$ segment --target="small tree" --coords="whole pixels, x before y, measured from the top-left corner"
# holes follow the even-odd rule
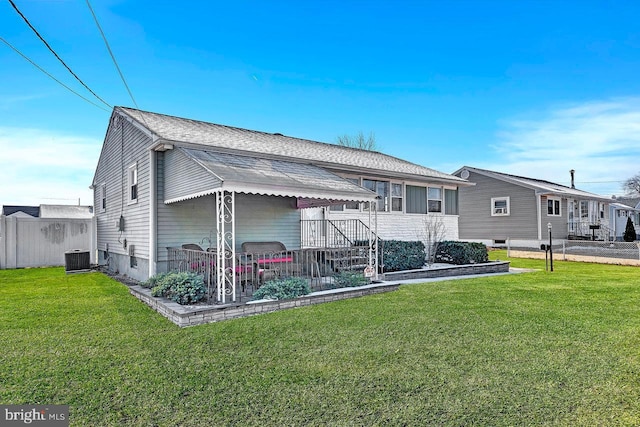
[[[337,137],[336,141],[338,145],[366,150],[371,151],[377,151],[378,149],[374,133],[372,131],[366,138],[361,130],[357,135],[353,136],[347,134]]]
[[[628,217],[623,238],[624,242],[632,242],[636,240],[636,231],[633,223],[631,217]]]
[[[422,237],[425,244],[426,262],[429,267],[435,262],[435,255],[438,249],[439,244],[444,240],[446,233],[446,228],[440,216],[428,215],[423,221],[423,228],[421,231]]]
[[[639,173],[634,176],[626,180],[623,185],[623,189],[625,190],[627,194],[634,195],[640,195],[640,173]]]

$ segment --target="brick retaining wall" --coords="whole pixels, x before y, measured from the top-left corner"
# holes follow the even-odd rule
[[[394,272],[390,272],[384,273],[384,281],[390,281],[416,279],[471,275],[498,273],[508,273],[510,262],[500,261],[495,262],[491,262],[479,264],[457,265],[435,267],[428,269],[422,269]]]
[[[142,301],[177,325],[183,327],[254,315],[286,309],[305,306],[387,292],[394,291],[399,288],[399,284],[374,284],[353,288],[344,288],[317,292],[290,300],[275,301],[265,300],[239,304],[197,306],[183,306],[164,298],[158,298],[151,296],[151,290],[139,286],[130,286],[130,291],[135,297]]]
[[[177,325],[183,327],[254,315],[286,309],[305,306],[393,291],[399,289],[400,283],[375,283],[355,288],[344,288],[315,292],[308,295],[289,300],[275,301],[268,300],[252,301],[245,303],[235,303],[223,305],[195,305],[187,306],[181,305],[164,298],[158,298],[151,296],[151,290],[136,285],[129,287],[131,293],[136,297]],[[497,262],[480,264],[441,266],[425,269],[385,273],[383,280],[396,282],[403,280],[471,275],[494,273],[509,273],[509,262]]]

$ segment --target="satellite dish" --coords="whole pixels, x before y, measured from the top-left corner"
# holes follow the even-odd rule
[[[460,176],[461,176],[462,179],[468,179],[470,175],[468,169],[467,171],[466,169],[462,171]]]

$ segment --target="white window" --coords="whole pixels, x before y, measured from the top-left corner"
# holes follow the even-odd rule
[[[402,212],[403,208],[403,184],[392,183],[391,186],[392,206],[392,211],[397,211]]]
[[[385,212],[389,211],[389,191],[390,183],[387,181],[380,181],[367,179],[363,179],[363,184],[362,186],[378,194],[379,198],[377,204],[377,210],[380,212]]]
[[[129,167],[128,172],[128,197],[129,203],[136,203],[138,199],[138,179],[137,162]]]
[[[101,213],[106,211],[106,184],[104,183],[100,185],[100,209]]]
[[[442,212],[442,188],[438,187],[428,187],[427,192],[427,205],[429,213],[434,212],[438,212],[436,213]]]
[[[510,216],[510,197],[498,197],[491,199],[491,216]]]
[[[547,215],[550,216],[561,216],[561,200],[560,198],[552,197],[548,197],[547,200]]]

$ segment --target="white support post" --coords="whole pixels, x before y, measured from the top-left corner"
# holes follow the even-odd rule
[[[217,254],[216,259],[217,297],[217,301],[224,304],[228,295],[230,295],[233,302],[237,300],[236,287],[236,261],[235,230],[235,193],[221,190],[216,193],[216,224],[217,228],[216,239]]]

